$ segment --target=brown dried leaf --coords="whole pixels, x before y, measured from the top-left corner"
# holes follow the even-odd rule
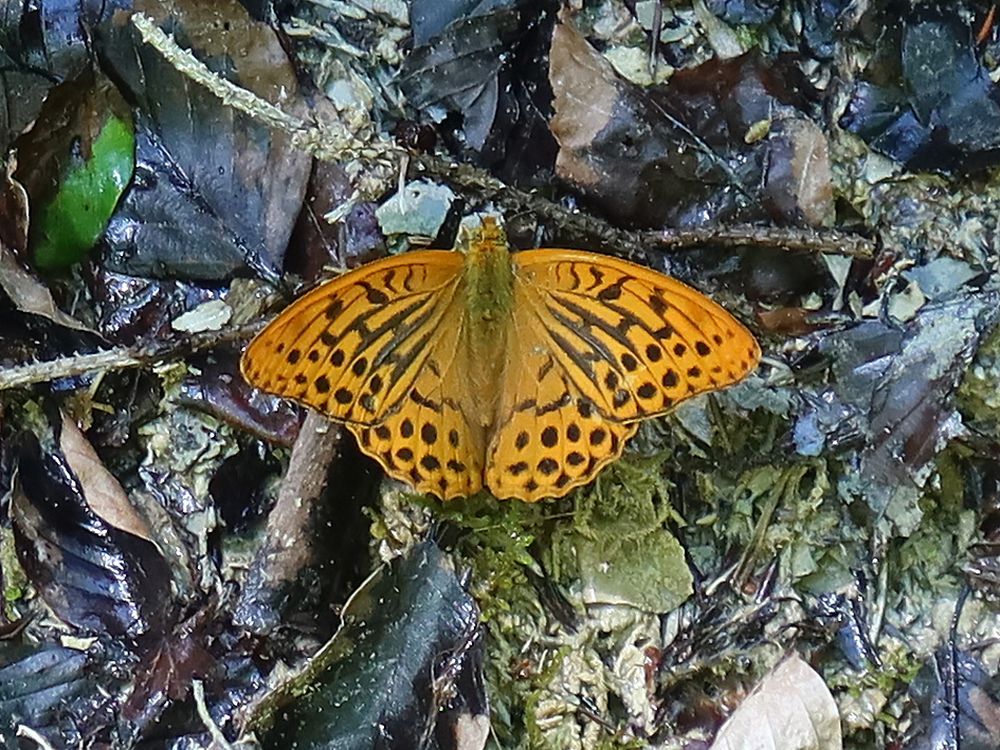
[[[19,311],[44,317],[59,325],[77,330],[92,332],[91,328],[58,309],[48,288],[21,266],[16,256],[16,251],[25,251],[27,244],[28,218],[28,199],[24,187],[10,176],[15,165],[13,161],[0,184],[0,214],[3,218],[3,225],[0,229],[0,286]]]
[[[623,223],[655,226],[662,225],[672,211],[704,192],[711,183],[724,180],[716,164],[693,146],[685,126],[669,118],[651,100],[646,92],[619,78],[612,67],[569,22],[555,26],[550,53],[549,77],[554,97],[554,113],[549,127],[559,146],[555,167],[557,175],[579,189],[603,211]]]
[[[783,120],[774,127],[770,139],[770,165],[766,175],[765,196],[769,206],[779,219],[791,223],[803,221],[813,227],[832,227],[835,217],[832,178],[826,136],[816,123],[803,118]]]
[[[82,486],[87,503],[91,510],[112,526],[155,544],[149,526],[133,507],[120,483],[105,467],[89,442],[73,421],[63,414],[60,438],[60,450]]]

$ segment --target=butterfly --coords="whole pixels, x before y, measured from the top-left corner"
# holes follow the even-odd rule
[[[455,250],[412,251],[365,265],[318,286],[288,306],[248,344],[241,361],[242,376],[253,386],[312,408],[343,425],[356,436],[361,450],[379,462],[388,474],[440,499],[470,496],[486,487],[495,497],[532,501],[565,495],[571,489],[589,482],[620,454],[641,420],[664,414],[684,400],[740,381],[757,366],[761,351],[752,334],[722,307],[681,282],[640,265],[592,252],[568,249],[535,249],[512,253],[497,220],[486,216],[479,227],[461,229]]]

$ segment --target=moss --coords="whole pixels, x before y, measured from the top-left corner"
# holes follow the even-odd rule
[[[979,349],[972,365],[967,372],[957,394],[957,402],[960,410],[970,425],[978,431],[989,435],[996,439],[1000,439],[1000,327],[996,327],[990,334]]]
[[[14,605],[21,601],[26,595],[29,582],[25,573],[21,566],[16,554],[12,529],[0,527],[0,571],[2,571],[4,615],[11,621],[16,620],[19,615],[14,609]]]
[[[553,533],[549,554],[551,572],[566,587],[579,586],[585,604],[610,603],[624,604],[651,612],[669,612],[684,601],[692,592],[692,578],[680,543],[666,528],[667,522],[680,520],[669,503],[669,486],[660,475],[661,457],[624,460],[609,469],[603,478],[577,495],[577,511],[572,524],[563,524]]]
[[[472,592],[481,606],[488,633],[486,666],[496,739],[503,748],[621,748],[645,746],[632,734],[614,732],[599,722],[578,722],[581,701],[625,727],[653,722],[645,669],[645,645],[658,638],[660,612],[669,611],[689,595],[692,581],[680,545],[665,526],[680,519],[666,500],[671,486],[661,477],[662,455],[644,458],[629,456],[608,469],[594,484],[557,503],[532,504],[497,501],[485,495],[433,506],[442,541],[452,547],[460,563],[471,568]],[[587,597],[588,592],[608,594],[615,604],[597,605]]]

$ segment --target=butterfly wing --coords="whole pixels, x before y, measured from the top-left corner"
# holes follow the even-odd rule
[[[592,479],[601,468],[619,456],[626,439],[636,432],[638,420],[667,412],[682,400],[738,382],[755,367],[761,354],[753,335],[724,309],[682,283],[644,267],[584,251],[547,249],[521,252],[513,256],[516,280],[508,378],[504,378],[497,423],[487,453],[486,483],[498,497],[514,496],[529,500],[559,496]]]
[[[485,451],[485,430],[473,406],[479,403],[468,394],[468,364],[464,358],[467,349],[462,344],[464,325],[454,326],[450,317],[443,325],[441,337],[425,360],[404,401],[373,426],[348,423],[347,427],[355,434],[362,450],[377,459],[387,473],[413,486],[420,492],[432,494],[444,500],[472,495],[482,489],[483,466]]]
[[[442,497],[475,493],[481,486],[484,439],[480,420],[468,420],[462,406],[470,402],[462,397],[467,379],[462,377],[461,343],[464,332],[464,306],[461,294],[463,259],[459,252],[419,250],[366,265],[317,287],[290,305],[248,345],[240,364],[245,379],[256,387],[311,407],[348,427],[357,436],[362,450],[380,462],[389,474]]]
[[[391,257],[353,270],[321,285],[295,301],[249,343],[241,360],[241,370],[248,382],[261,389],[313,408],[338,421],[373,425],[401,403],[407,395],[441,330],[441,322],[449,313],[462,268],[462,257],[449,251],[422,251]]]

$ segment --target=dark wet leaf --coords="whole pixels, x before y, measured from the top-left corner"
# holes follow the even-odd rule
[[[342,750],[367,748],[481,748],[485,744],[489,722],[481,672],[482,646],[477,607],[459,582],[446,557],[433,543],[425,543],[379,572],[355,594],[345,607],[343,628],[313,662],[309,692],[280,707],[279,718],[264,738],[264,747],[335,748]]]
[[[49,0],[45,2],[28,3],[9,1],[0,4],[0,150],[6,152],[12,141],[37,115],[50,89],[58,83],[76,78],[90,66],[90,53],[87,28],[108,19],[115,9],[128,5],[124,0],[102,3],[76,2],[69,0]]]
[[[802,41],[817,59],[828,60],[833,59],[836,49],[836,45],[851,29],[865,11],[866,7],[864,3],[858,3],[854,0],[798,0],[792,13],[801,13]]]
[[[835,214],[832,178],[826,135],[812,120],[801,118],[789,118],[781,121],[771,130],[769,166],[765,175],[764,199],[775,220],[781,223],[803,224],[816,227],[829,227],[833,225]]]
[[[239,113],[187,79],[149,45],[143,44],[131,24],[124,19],[100,44],[104,60],[138,106],[136,117],[136,178],[107,229],[107,263],[114,271],[139,276],[218,280],[251,269],[268,277],[276,277],[308,180],[311,158],[291,146],[290,137]],[[138,4],[212,70],[292,112],[298,105],[295,74],[272,28],[251,20],[236,0],[219,3],[176,2],[168,5],[148,2]]]
[[[158,719],[171,702],[181,701],[188,697],[192,680],[215,676],[216,661],[205,647],[206,642],[205,623],[201,622],[193,627],[185,628],[158,641],[153,649],[143,655],[143,669],[137,673],[132,691],[122,707],[122,717],[127,723],[129,737],[142,737],[150,725]]]
[[[385,252],[384,241],[375,216],[375,204],[356,203],[342,220],[332,223],[324,218],[327,214],[340,208],[353,192],[349,177],[340,165],[329,162],[315,162],[307,193],[290,242],[285,270],[298,274],[308,281],[318,280],[325,266],[350,268],[375,259]]]
[[[0,746],[7,748],[20,747],[15,737],[19,726],[25,725],[50,741],[53,747],[71,747],[95,740],[113,726],[113,698],[106,686],[102,688],[90,665],[91,657],[86,653],[73,649],[54,646],[30,647],[0,642]]]
[[[1000,298],[996,292],[963,293],[944,304],[927,305],[903,330],[873,320],[827,338],[820,348],[830,356],[835,382],[832,392],[836,397],[823,398],[803,414],[795,428],[800,448],[816,440],[830,447],[846,441],[861,442],[859,476],[865,480],[852,490],[863,495],[877,517],[885,514],[904,531],[920,520],[915,503],[930,474],[931,463],[961,425],[953,396],[982,338],[996,323]]]
[[[554,32],[550,56],[550,81],[553,89],[555,114],[551,123],[552,132],[560,146],[556,164],[556,174],[590,196],[610,214],[625,221],[655,225],[664,223],[666,206],[677,205],[689,191],[699,191],[695,183],[685,178],[699,172],[702,182],[717,183],[725,179],[723,170],[708,163],[700,170],[700,153],[681,144],[683,140],[655,109],[643,92],[619,79],[610,64],[569,24],[558,24]]]
[[[916,718],[917,728],[914,740],[906,746],[908,750],[947,750],[953,748],[965,750],[991,750],[996,747],[1000,724],[1000,681],[986,671],[981,663],[967,652],[943,646],[924,665],[911,684],[910,693],[920,710]]]
[[[28,578],[59,618],[92,636],[104,634],[133,639],[165,631],[171,604],[169,568],[152,543],[110,524],[94,511],[83,486],[60,449],[42,443],[31,433],[22,433],[16,485],[11,510],[17,553]]]
[[[878,669],[882,668],[882,662],[877,650],[870,638],[869,633],[871,626],[864,595],[866,589],[859,586],[844,592],[826,592],[820,595],[809,609],[810,618],[819,625],[825,626],[835,636],[835,640],[844,658],[854,670]]]
[[[302,419],[300,411],[288,402],[249,387],[239,374],[237,364],[238,354],[234,351],[229,358],[212,358],[203,363],[199,362],[199,373],[188,378],[182,383],[179,403],[202,411],[278,445],[291,446],[298,434]]]
[[[497,114],[499,95],[498,75],[503,62],[503,53],[517,30],[520,14],[512,1],[465,4],[477,6],[456,14],[450,19],[439,11],[434,14],[434,22],[426,21],[418,27],[428,39],[407,57],[399,84],[412,105],[420,109],[437,106],[441,112],[440,120],[446,112],[460,112],[464,116],[463,129],[468,147],[477,151],[483,147]],[[461,11],[457,2],[452,9]],[[421,13],[426,19],[430,13]]]
[[[94,267],[87,280],[97,308],[99,332],[110,341],[125,345],[159,340],[176,334],[173,324],[179,317],[207,302],[222,299],[226,288],[177,280],[153,279],[117,273],[100,265]]]
[[[765,23],[773,18],[778,8],[778,0],[706,0],[706,7],[715,15],[728,24],[742,24],[749,25]]]
[[[1000,92],[990,78],[988,69],[981,63],[972,32],[963,19],[951,12],[933,13],[915,18],[905,25],[898,40],[890,34],[886,38],[898,44],[898,52],[886,54],[891,63],[900,67],[901,85],[895,86],[859,81],[841,122],[842,126],[862,136],[875,149],[914,168],[981,168],[995,163],[1000,145]],[[885,77],[885,73],[873,71],[874,77]]]
[[[508,181],[537,184],[549,176],[555,147],[546,122],[551,100],[545,80],[545,57],[554,3],[528,3],[523,0],[457,0],[442,3],[431,0],[418,0],[410,6],[416,47],[404,62],[399,85],[406,98],[428,118],[441,124],[456,150],[467,152],[475,161],[495,167]]]
[[[555,114],[550,125],[559,147],[555,173],[580,191],[603,212],[622,223],[645,226],[704,224],[706,215],[717,222],[763,219],[768,215],[760,191],[769,164],[767,201],[771,212],[784,222],[809,221],[828,222],[832,209],[824,135],[814,126],[775,128],[774,137],[748,143],[746,136],[752,126],[775,119],[778,112],[802,119],[785,101],[790,101],[782,69],[749,55],[729,61],[712,60],[695,68],[679,71],[666,84],[646,90],[621,79],[610,65],[569,23],[558,24],[552,38],[549,75],[554,95]]]

